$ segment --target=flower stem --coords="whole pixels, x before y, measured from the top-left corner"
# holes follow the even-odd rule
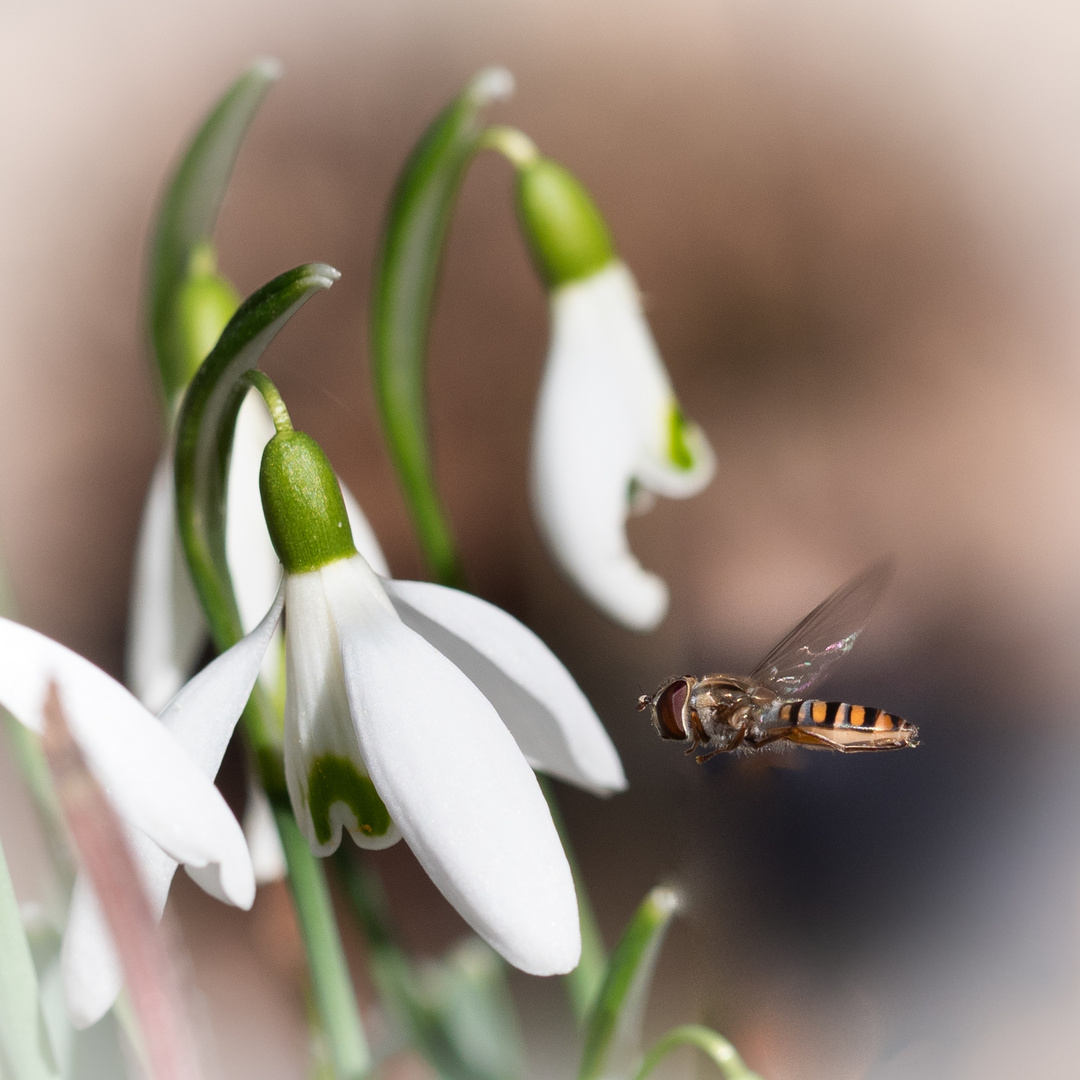
[[[671,1029],[645,1054],[634,1080],[644,1080],[663,1057],[673,1050],[683,1046],[695,1047],[704,1053],[717,1067],[724,1080],[760,1080],[759,1076],[748,1068],[730,1042],[712,1030],[700,1025],[688,1024]]]
[[[262,372],[256,369],[251,369],[242,375],[242,380],[247,382],[259,392],[265,403],[273,421],[278,434],[286,434],[294,431],[291,419],[280,393],[271,379]]]
[[[288,877],[306,950],[314,993],[336,1077],[340,1080],[356,1080],[367,1075],[371,1062],[351,979],[345,960],[323,868],[303,837],[288,806],[275,803],[274,812],[289,871]]]

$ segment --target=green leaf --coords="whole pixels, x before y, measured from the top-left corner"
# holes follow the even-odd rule
[[[305,264],[275,278],[245,300],[226,327],[219,340],[194,377],[184,399],[178,422],[176,448],[176,479],[178,527],[195,584],[218,649],[224,651],[240,640],[243,632],[225,554],[225,528],[227,477],[237,414],[249,386],[242,376],[257,365],[265,349],[293,314],[318,291],[330,287],[341,275],[326,264]]]
[[[683,1025],[670,1030],[646,1053],[634,1080],[645,1080],[662,1058],[675,1049],[686,1046],[697,1048],[715,1064],[724,1080],[762,1080],[759,1076],[747,1067],[731,1043],[714,1031],[701,1025]]]
[[[218,101],[187,149],[165,193],[158,216],[149,267],[148,328],[167,401],[172,405],[184,388],[188,374],[176,323],[178,295],[189,270],[189,261],[198,245],[209,241],[242,141],[269,87],[280,77],[280,66],[276,60],[265,58],[255,61]]]
[[[651,890],[636,912],[613,954],[587,1027],[579,1080],[594,1080],[602,1074],[609,1077],[629,1076],[640,1052],[641,1028],[644,1010],[656,963],[666,930],[677,907],[677,896],[671,888],[660,886]]]
[[[406,163],[392,195],[375,269],[370,332],[376,394],[392,460],[420,538],[424,556],[439,582],[460,586],[463,576],[452,533],[436,489],[430,446],[425,387],[425,363],[431,318],[446,235],[460,183],[478,147],[481,132],[480,113],[487,104],[509,93],[513,82],[508,72],[500,68],[481,71],[428,128]]]
[[[58,1075],[39,999],[37,977],[29,944],[24,931],[18,905],[2,848],[0,848],[0,1074],[7,1080],[52,1080]]]

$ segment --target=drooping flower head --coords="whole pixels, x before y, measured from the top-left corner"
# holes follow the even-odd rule
[[[701,430],[684,416],[645,318],[635,280],[616,252],[605,222],[584,187],[562,166],[539,155],[532,143],[518,132],[495,128],[489,143],[504,152],[516,166],[518,213],[535,265],[550,295],[552,334],[535,418],[531,476],[532,500],[543,538],[562,569],[593,603],[615,620],[635,630],[652,630],[666,614],[669,593],[663,579],[643,568],[629,548],[624,525],[630,512],[647,508],[650,493],[680,499],[700,492],[714,474],[714,456]]]
[[[284,757],[286,781],[298,823],[316,853],[326,855],[338,847],[342,827],[363,847],[382,848],[403,837],[444,895],[482,937],[516,966],[536,975],[569,971],[578,963],[580,936],[573,880],[548,808],[530,764],[600,792],[626,785],[617,756],[602,727],[571,677],[540,641],[511,617],[470,595],[433,584],[381,580],[356,551],[339,487],[323,452],[309,435],[280,429],[263,454],[261,490],[271,537],[285,570],[287,696],[285,712]]]

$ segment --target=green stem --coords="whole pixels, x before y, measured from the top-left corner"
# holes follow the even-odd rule
[[[730,1042],[712,1030],[700,1025],[689,1024],[674,1028],[664,1035],[645,1055],[633,1080],[644,1080],[664,1057],[673,1050],[685,1046],[697,1048],[715,1064],[724,1080],[760,1080],[759,1076],[748,1068]]]
[[[278,434],[291,433],[294,429],[287,409],[278,389],[269,377],[257,369],[253,369],[244,373],[241,380],[248,383],[258,391],[263,398],[273,421]]]
[[[366,1075],[370,1067],[370,1057],[350,975],[344,957],[326,879],[320,861],[313,855],[307,842],[303,837],[288,806],[275,803],[274,813],[289,871],[289,881],[308,958],[314,994],[337,1080],[355,1080]]]
[[[597,920],[575,856],[564,818],[558,805],[553,786],[546,777],[538,776],[538,780],[549,806],[573,875],[579,910],[582,947],[580,962],[576,968],[564,977],[567,994],[573,1015],[580,1026],[585,1025],[604,979],[607,963],[607,957]]]

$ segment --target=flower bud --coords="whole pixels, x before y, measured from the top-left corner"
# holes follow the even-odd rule
[[[265,445],[260,472],[260,488],[268,530],[276,552],[287,573],[296,574],[318,569],[338,560],[354,556],[356,551],[345,505],[337,479],[321,447],[306,433],[288,430],[279,432]]]
[[[536,267],[550,290],[588,277],[612,263],[616,257],[613,244],[605,222],[588,192],[570,172],[552,160],[538,156],[518,164],[517,191],[518,215]]]
[[[173,380],[181,392],[191,380],[203,361],[217,343],[223,330],[239,306],[240,298],[230,283],[216,272],[216,261],[212,247],[208,243],[199,246],[192,255],[188,274],[178,291],[176,301],[175,323],[177,342],[177,359],[181,369]]]

